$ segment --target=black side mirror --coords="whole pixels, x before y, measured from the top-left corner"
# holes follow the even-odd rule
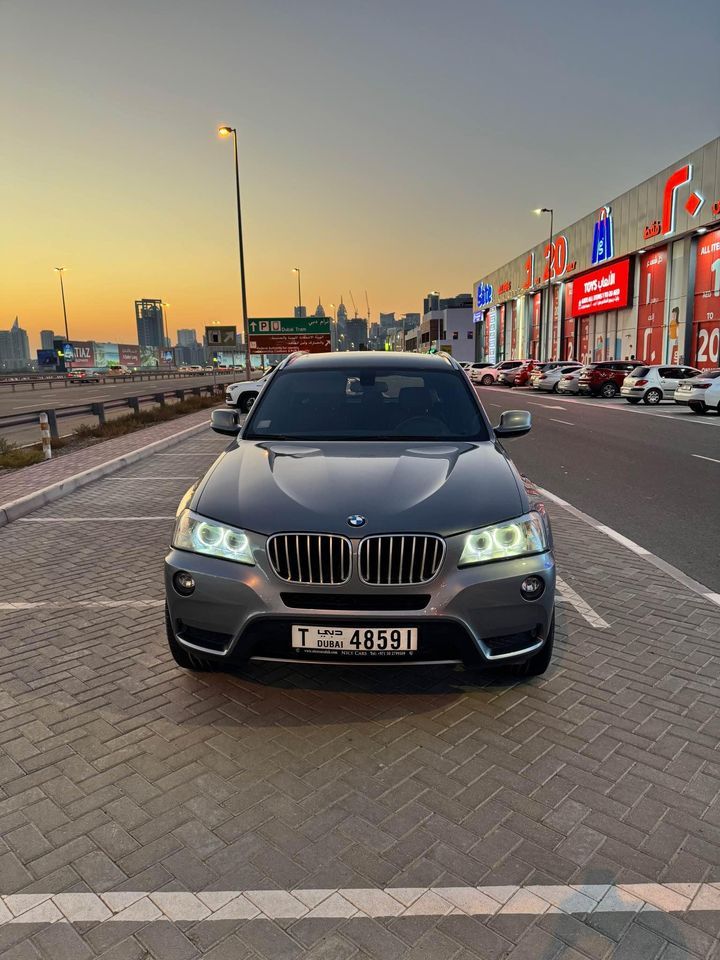
[[[217,409],[212,411],[211,418],[211,426],[214,432],[225,435],[235,436],[239,433],[240,428],[236,411],[229,409]]]
[[[523,436],[530,431],[532,423],[530,412],[519,410],[510,410],[502,413],[499,424],[494,429],[496,438],[510,438]]]

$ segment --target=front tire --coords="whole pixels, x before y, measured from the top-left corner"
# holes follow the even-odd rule
[[[652,388],[647,391],[643,398],[644,403],[650,405],[655,405],[659,404],[662,399],[662,392],[656,388]]]
[[[600,391],[601,396],[606,399],[611,399],[615,397],[618,392],[618,388],[616,383],[611,381],[604,384],[603,385]]]
[[[494,381],[493,375],[486,375],[488,374],[482,376],[480,380],[480,384],[486,386],[492,385]]]
[[[195,672],[201,672],[213,670],[212,664],[208,661],[189,652],[176,640],[172,627],[168,608],[166,604],[165,611],[165,618],[167,638],[170,652],[176,664],[181,668]]]

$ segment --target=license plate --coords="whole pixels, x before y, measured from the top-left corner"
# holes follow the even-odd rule
[[[297,649],[334,652],[344,652],[356,654],[375,653],[400,654],[417,650],[417,628],[395,627],[340,627],[292,625],[292,648]]]

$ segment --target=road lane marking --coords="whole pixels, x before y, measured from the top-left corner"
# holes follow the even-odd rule
[[[14,522],[31,523],[72,523],[95,522],[123,522],[136,521],[159,520],[176,520],[175,515],[162,516],[141,516],[121,517],[115,516],[109,517],[105,516],[97,517],[49,518],[30,518],[32,517],[19,518]]]
[[[116,482],[137,481],[144,480],[153,481],[176,480],[198,480],[197,476],[188,475],[186,476],[167,476],[163,477],[145,476],[111,477],[101,478],[102,480]]]
[[[718,459],[701,455],[694,454],[690,455],[696,458],[706,460],[720,464],[720,459]]]
[[[554,422],[556,422],[567,425],[575,425],[574,423],[555,418],[550,417],[548,419]]]
[[[568,583],[559,577],[556,578],[557,592],[557,601],[570,603],[583,618],[592,626],[598,629],[608,629],[609,625]]]
[[[714,592],[705,585],[689,576],[677,567],[617,532],[568,502],[547,490],[535,484],[534,487],[542,497],[556,503],[570,514],[596,530],[605,534],[639,555],[691,591],[701,596],[708,601],[720,606],[720,594]]]
[[[546,409],[560,410],[564,411],[566,408],[562,406],[543,403],[538,401],[528,400],[527,403],[532,405],[536,405]]]
[[[678,913],[720,910],[720,888],[712,883],[652,883],[602,884],[517,885],[240,890],[148,891],[13,894],[0,897],[0,924],[42,924],[46,923],[188,921],[325,919],[462,916],[571,914],[663,912]]]
[[[650,551],[616,531],[612,528],[605,525],[600,525],[596,528],[620,543],[633,552],[641,556],[646,556],[650,554]]]

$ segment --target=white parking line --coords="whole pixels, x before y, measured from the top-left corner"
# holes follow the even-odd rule
[[[720,459],[718,459],[701,455],[693,454],[691,455],[694,457],[700,459],[706,460],[720,464]]]
[[[646,556],[650,555],[650,551],[611,528],[605,525],[598,525],[596,528],[618,542],[633,552],[641,556]]]
[[[556,422],[567,425],[575,425],[574,423],[555,418],[550,417],[548,419],[554,422]]]
[[[407,917],[525,915],[662,912],[720,911],[720,886],[712,883],[679,883],[463,886],[267,890],[133,891],[94,893],[47,893],[13,894],[0,897],[0,925],[91,922],[214,921],[376,918]]]
[[[609,628],[609,624],[571,587],[561,577],[556,577],[557,593],[557,601],[570,603],[590,625],[598,629],[605,629]]]
[[[116,482],[139,481],[144,480],[156,482],[158,481],[173,480],[197,480],[198,476],[189,475],[184,476],[166,476],[162,477],[144,476],[112,477],[101,478],[106,481]]]

